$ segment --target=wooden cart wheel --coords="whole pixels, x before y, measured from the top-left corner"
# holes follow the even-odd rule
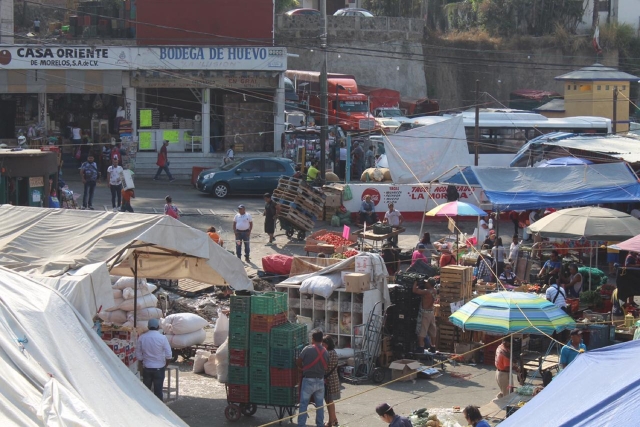
[[[384,382],[385,372],[383,368],[375,368],[373,372],[372,378],[375,384],[376,383],[380,383]]]
[[[233,404],[228,404],[226,408],[225,409],[225,417],[230,421],[234,422],[239,420],[241,416],[241,410],[239,406],[235,404],[231,403]]]
[[[253,416],[257,411],[257,404],[248,403],[246,404],[241,404],[240,407],[242,414],[246,416]]]
[[[305,240],[306,234],[306,232],[304,231],[298,231],[297,235],[297,239],[301,241],[304,240]]]
[[[294,234],[294,230],[292,228],[288,228],[290,229],[287,229],[285,235],[286,233],[286,236],[290,239],[292,238]]]

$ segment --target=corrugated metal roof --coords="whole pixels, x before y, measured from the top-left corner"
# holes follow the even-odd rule
[[[566,134],[560,135],[553,133],[536,138],[529,142],[550,145],[555,145],[570,148],[599,153],[631,163],[636,163],[640,162],[640,142],[637,138],[630,135],[626,136],[613,135],[601,136],[580,135],[568,136]]]
[[[637,80],[640,78],[612,67],[605,66],[596,62],[595,64],[555,77],[555,80],[589,81],[628,81]]]
[[[533,111],[538,112],[565,112],[565,99],[554,99],[534,109]]]

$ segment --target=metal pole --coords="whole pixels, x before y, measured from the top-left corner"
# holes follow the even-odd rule
[[[475,151],[474,158],[474,165],[478,167],[479,159],[479,144],[480,140],[479,123],[479,80],[476,80],[475,108],[475,120],[474,137],[475,141],[474,146]]]
[[[618,91],[617,87],[615,87],[613,93],[613,117],[612,126],[613,134],[617,134],[617,105]]]
[[[510,357],[509,376],[509,383],[508,394],[512,393],[511,392],[512,386],[512,373],[513,353],[513,334],[511,334],[510,339]]]
[[[338,93],[339,88],[339,84],[336,83],[336,89],[335,108],[335,123],[334,132],[337,139],[338,131],[338,122],[339,120],[338,115],[339,101],[338,103],[339,91]]]
[[[134,307],[133,311],[134,323],[133,321],[134,330],[136,330],[137,324],[137,304],[138,288],[137,284],[138,276],[138,253],[134,251]]]
[[[321,48],[324,55],[320,81],[321,87],[321,107],[322,113],[321,117],[320,150],[320,175],[321,179],[325,180],[326,160],[326,143],[328,131],[328,106],[327,83],[327,23],[326,0],[322,0],[322,7],[323,33],[321,36]]]
[[[346,149],[347,151],[346,156],[345,177],[345,181],[347,184],[350,182],[351,166],[351,135],[347,133],[346,140]]]

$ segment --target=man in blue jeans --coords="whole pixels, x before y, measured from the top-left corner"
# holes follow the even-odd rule
[[[329,356],[322,344],[323,336],[323,332],[315,330],[312,335],[312,344],[304,348],[296,362],[298,368],[302,370],[303,375],[300,393],[300,397],[298,423],[299,427],[305,426],[308,417],[307,408],[311,398],[313,397],[316,407],[316,427],[324,427],[324,411],[323,407],[324,391],[324,376],[326,372],[329,361]]]
[[[142,372],[143,378],[143,382],[162,402],[163,398],[163,386],[165,375],[165,369],[172,357],[172,351],[168,339],[158,331],[159,327],[159,323],[158,319],[150,319],[148,322],[149,331],[140,336],[135,350],[139,365],[143,366]]]
[[[87,159],[87,161],[82,164],[80,168],[80,173],[84,188],[82,205],[82,209],[87,209],[94,210],[92,203],[97,180],[99,176],[98,167],[94,161],[94,157],[90,154]]]
[[[245,211],[245,206],[241,204],[238,207],[238,213],[234,216],[233,227],[236,243],[236,254],[239,259],[241,259],[242,251],[242,244],[244,241],[245,251],[245,258],[246,262],[250,262],[250,234],[252,230],[253,224],[251,215]]]

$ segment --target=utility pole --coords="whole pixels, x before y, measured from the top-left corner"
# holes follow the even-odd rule
[[[612,125],[613,135],[617,134],[617,107],[618,91],[617,87],[615,87],[613,93],[613,116]]]
[[[479,81],[477,78],[476,82],[475,101],[475,117],[474,140],[475,138],[474,145],[475,152],[474,157],[474,165],[478,167],[479,161],[479,144],[480,140],[479,129]]]
[[[321,92],[320,96],[321,104],[321,121],[320,144],[320,176],[324,181],[325,177],[326,165],[326,142],[328,135],[328,104],[327,63],[327,19],[326,4],[327,0],[321,0],[322,4],[321,13],[322,11],[323,33],[320,38],[321,45],[321,49],[323,56],[323,62],[320,79],[320,88]]]

